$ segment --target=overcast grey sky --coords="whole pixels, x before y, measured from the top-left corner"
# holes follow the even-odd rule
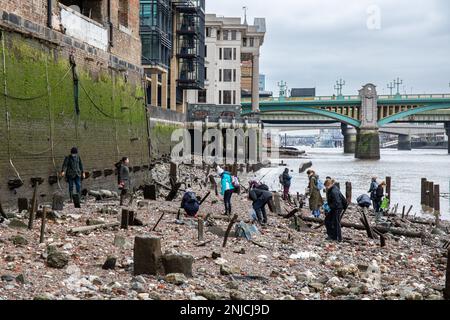
[[[347,85],[343,89],[343,94],[356,94],[358,89],[365,83],[371,82],[378,86],[379,94],[388,93],[387,84],[398,76],[403,79],[402,92],[427,93],[435,93],[450,92],[450,2],[445,0],[252,0],[206,0],[206,12],[226,16],[243,17],[243,6],[248,6],[248,22],[253,23],[253,17],[266,17],[267,33],[261,56],[261,73],[267,74],[266,87],[278,95],[277,82],[281,80],[287,81],[289,88],[302,87],[317,87],[317,95],[332,95],[335,82],[340,77],[346,80]],[[380,20],[376,19],[376,7],[380,10]]]

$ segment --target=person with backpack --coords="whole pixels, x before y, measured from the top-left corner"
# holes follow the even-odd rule
[[[231,202],[231,198],[234,191],[233,181],[232,176],[230,172],[224,170],[218,166],[217,169],[217,173],[221,179],[221,194],[223,197],[224,201],[225,211],[224,215],[231,215],[231,209],[232,211]]]
[[[372,202],[373,207],[375,208],[376,191],[378,187],[377,178],[376,176],[373,176],[371,182],[370,187],[368,192],[370,195],[370,199]]]
[[[268,223],[267,216],[265,209],[265,205],[268,205],[273,196],[271,191],[270,193],[268,186],[264,184],[260,184],[249,191],[249,199],[252,200],[252,206],[256,214],[258,221],[262,226]]]
[[[343,211],[347,209],[348,203],[345,197],[340,191],[335,184],[335,181],[331,180],[326,180],[325,185],[326,190],[327,188],[327,203],[329,208],[329,212],[325,216],[325,225],[327,233],[327,237],[326,240],[333,241],[342,241],[340,218]]]
[[[314,217],[320,217],[320,208],[323,204],[323,199],[320,192],[324,187],[323,183],[316,174],[315,171],[310,169],[307,173],[309,180],[309,184],[307,190],[307,194],[309,194],[309,207]]]
[[[76,147],[72,147],[70,152],[71,154],[65,157],[62,167],[61,173],[61,177],[66,177],[66,181],[68,182],[69,191],[69,195],[71,200],[73,199],[73,188],[75,184],[76,193],[80,196],[81,191],[81,178],[85,179],[85,174],[83,170],[83,165],[80,157],[78,153],[78,149]]]
[[[379,220],[381,216],[382,212],[381,205],[384,195],[384,188],[386,184],[383,180],[378,186],[376,190],[374,202],[374,207],[376,218],[376,220]]]
[[[283,200],[287,201],[289,197],[289,190],[291,185],[291,181],[292,177],[289,174],[289,169],[287,168],[286,167],[284,171],[279,177],[280,182],[283,187]]]
[[[184,194],[182,200],[181,205],[180,207],[184,209],[187,215],[191,217],[195,217],[197,214],[200,208],[200,202],[198,198],[192,190],[188,189]]]
[[[117,164],[116,162],[116,166],[118,169],[118,188],[120,191],[120,205],[122,206],[125,198],[128,194],[128,191],[131,187],[130,175],[129,164],[129,158],[127,157],[123,157]]]

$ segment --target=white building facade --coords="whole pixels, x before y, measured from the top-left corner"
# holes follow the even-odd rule
[[[205,90],[193,91],[189,91],[187,98],[188,103],[193,104],[224,105],[241,105],[241,91],[243,87],[242,78],[242,63],[241,59],[243,53],[248,53],[252,54],[252,65],[253,74],[257,75],[251,79],[251,86],[256,89],[257,105],[259,105],[259,58],[260,48],[264,41],[265,29],[265,19],[259,18],[255,19],[255,25],[251,26],[241,23],[241,18],[234,18],[218,17],[214,14],[207,14],[205,23],[206,29],[205,54]]]

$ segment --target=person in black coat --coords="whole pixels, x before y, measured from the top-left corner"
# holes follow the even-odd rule
[[[338,188],[334,183],[334,180],[326,180],[325,185],[327,192],[327,202],[330,209],[330,212],[327,213],[325,219],[325,224],[328,236],[326,240],[342,241],[340,218],[342,213],[348,206],[347,200],[342,194]]]
[[[267,223],[267,215],[265,209],[265,205],[269,203],[272,199],[272,194],[266,185],[261,185],[254,188],[249,191],[249,199],[253,200],[252,206],[256,213],[259,222],[262,226]]]

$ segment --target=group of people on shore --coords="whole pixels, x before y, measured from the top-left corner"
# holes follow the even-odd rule
[[[325,217],[324,222],[327,234],[327,240],[342,241],[341,226],[340,222],[343,215],[348,206],[347,200],[340,190],[339,186],[333,178],[327,176],[324,183],[312,168],[306,171],[308,178],[308,184],[305,195],[309,197],[309,207],[313,216],[318,218],[323,211]],[[267,224],[267,214],[264,206],[271,206],[273,196],[268,186],[261,182],[253,180],[249,182],[248,199],[252,201],[252,217],[253,221],[263,226]],[[74,185],[77,194],[81,194],[81,180],[85,178],[85,174],[80,156],[77,147],[72,147],[70,155],[65,157],[60,175],[68,182],[70,199],[72,199]],[[220,193],[223,198],[224,208],[224,215],[232,215],[232,204],[231,200],[234,193],[240,193],[240,183],[238,177],[232,174],[230,169],[217,166],[216,171],[219,178],[221,189]],[[131,188],[129,157],[123,157],[116,165],[118,176],[118,187],[120,191],[120,205],[122,205]],[[385,181],[378,182],[377,177],[373,176],[368,192],[378,220],[382,213]],[[187,189],[182,198],[180,209],[184,209],[187,215],[195,217],[200,209],[200,199],[191,189]],[[288,173],[290,169],[286,168],[279,177],[279,181],[283,189],[282,197],[285,201],[289,200],[292,176]],[[365,195],[358,198],[358,203],[362,202],[369,196]],[[325,202],[321,192],[325,192]],[[367,198],[365,206],[369,202]]]

